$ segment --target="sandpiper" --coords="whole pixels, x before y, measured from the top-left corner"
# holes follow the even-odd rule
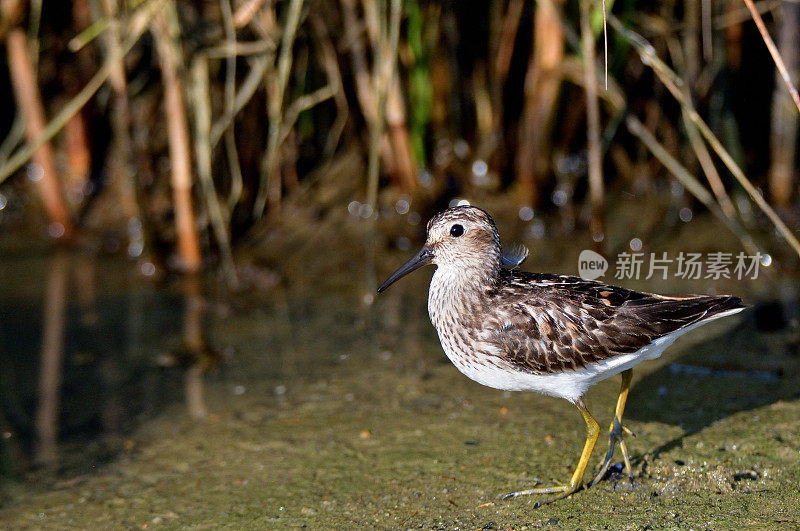
[[[611,461],[616,443],[620,445],[627,474],[632,479],[630,459],[622,434],[631,432],[621,424],[634,366],[645,360],[656,358],[681,335],[698,326],[745,309],[740,298],[732,296],[694,296],[674,297],[638,292],[572,276],[532,273],[506,267],[518,265],[527,253],[504,258],[495,223],[486,211],[470,206],[460,206],[440,212],[428,222],[426,243],[418,253],[391,275],[379,288],[379,293],[405,275],[427,264],[437,265],[429,287],[428,312],[446,355],[462,373],[479,383],[494,388],[512,391],[534,391],[568,400],[580,409],[587,428],[586,442],[569,484],[514,492],[503,498],[532,494],[561,493],[547,503],[569,496],[582,488],[584,472],[600,432],[599,427],[584,403],[584,395],[589,387],[616,374],[621,374],[622,382],[609,434],[609,447],[598,474],[587,486],[592,485],[603,477]]]

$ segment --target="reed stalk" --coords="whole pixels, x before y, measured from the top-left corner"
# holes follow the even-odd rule
[[[749,10],[756,25],[775,63],[782,80],[790,94],[795,105],[800,113],[800,95],[792,80],[779,51],[770,35],[760,14],[752,0],[743,0]]]
[[[230,286],[234,288],[238,286],[238,281],[230,243],[228,222],[214,185],[212,174],[212,161],[210,135],[212,113],[209,84],[208,58],[198,53],[193,62],[191,83],[195,130],[194,142],[198,176],[201,186],[205,203],[216,241],[219,246],[224,277]]]
[[[775,205],[784,209],[789,208],[798,181],[796,166],[797,142],[800,125],[800,115],[792,107],[792,98],[797,92],[793,85],[790,89],[791,95],[786,92],[781,85],[781,79],[786,80],[786,75],[800,76],[800,47],[797,42],[800,37],[800,4],[787,2],[782,6],[779,21],[778,42],[782,56],[778,56],[785,62],[784,70],[776,72],[772,101],[770,130],[770,166],[768,172],[770,196]]]
[[[270,57],[260,55],[252,58],[249,62],[251,67],[244,81],[240,84],[239,89],[236,93],[233,103],[214,123],[210,133],[210,137],[212,149],[215,148],[218,143],[227,130],[233,126],[236,117],[252,98],[256,91],[260,87],[269,66]]]
[[[685,69],[685,76],[682,87],[687,105],[682,107],[681,112],[682,119],[690,145],[705,175],[711,189],[724,214],[731,220],[736,219],[737,215],[735,208],[726,190],[709,151],[694,123],[690,120],[687,110],[688,105],[694,108],[690,79],[689,69]],[[681,47],[676,39],[669,39],[668,44],[673,62],[679,66],[693,64],[686,59],[691,55],[691,48],[687,49]]]
[[[590,217],[590,230],[596,243],[603,240],[597,237],[603,234],[603,200],[604,192],[599,109],[598,101],[595,39],[590,22],[591,4],[590,0],[580,0],[580,22],[582,41],[582,47],[587,123],[587,134],[588,174],[591,212]]]
[[[131,123],[130,102],[128,96],[128,87],[124,61],[123,45],[121,41],[121,30],[117,10],[116,0],[101,0],[101,7],[104,15],[109,21],[108,29],[105,33],[102,41],[106,58],[114,57],[118,58],[110,68],[108,80],[114,94],[112,112],[112,125],[114,132],[114,141],[119,167],[117,174],[113,179],[113,184],[118,195],[123,214],[128,220],[142,218],[137,198],[137,191],[136,180],[133,168],[134,164],[134,156],[133,141],[131,137]]]
[[[227,127],[225,131],[225,148],[231,179],[231,183],[227,201],[227,217],[229,222],[235,207],[241,197],[243,188],[243,178],[236,143],[234,127]],[[234,109],[236,94],[236,55],[232,53],[226,56],[224,98],[224,113],[230,116],[236,115]],[[234,51],[238,48],[231,4],[231,0],[220,0],[220,8],[222,15],[225,33],[225,42]],[[208,144],[211,150],[212,143],[209,130]]]
[[[394,79],[402,4],[401,0],[391,0],[391,5],[387,29],[386,16],[382,13],[377,14],[377,26],[379,30],[375,39],[374,60],[372,76],[372,86],[374,109],[374,119],[370,126],[370,136],[367,181],[367,202],[374,216],[377,211],[378,179],[380,170],[379,163],[380,149],[384,133],[386,113],[386,104],[390,89]],[[385,8],[384,2],[379,2],[380,8]]]
[[[326,155],[331,156],[339,143],[349,115],[349,107],[344,89],[344,85],[335,47],[332,41],[324,20],[319,14],[311,13],[310,17],[311,27],[316,39],[318,47],[320,64],[325,71],[329,83],[333,89],[333,98],[337,108],[337,116],[328,134],[324,149]]]
[[[200,271],[202,264],[201,252],[192,195],[193,177],[192,173],[190,140],[180,70],[182,63],[182,55],[179,42],[180,28],[175,4],[170,0],[163,12],[154,18],[152,28],[161,68],[164,93],[164,107],[169,144],[169,151],[171,167],[171,181],[178,247],[182,268],[187,272],[192,273]]]
[[[523,116],[520,122],[519,139],[516,160],[516,181],[520,200],[524,205],[534,206],[539,200],[538,181],[545,173],[550,163],[549,136],[552,129],[552,121],[561,87],[560,66],[564,58],[565,32],[560,12],[564,0],[540,0],[536,4],[532,36],[533,46],[524,80],[524,101]]]
[[[269,124],[266,150],[263,159],[263,172],[253,210],[253,215],[256,220],[262,216],[268,203],[274,214],[278,213],[281,190],[281,182],[279,171],[278,159],[280,144],[280,135],[284,125],[282,112],[285,102],[286,90],[293,60],[292,53],[304,0],[292,0],[289,4],[285,22],[282,29],[281,43],[275,79],[267,79],[267,107]]]
[[[34,143],[42,136],[47,124],[43,105],[38,86],[36,69],[29,53],[28,42],[26,31],[17,24],[13,24],[20,8],[18,2],[7,1],[0,3],[4,18],[12,22],[6,33],[6,48],[11,81],[19,111],[24,118],[26,134],[29,145]],[[54,152],[50,143],[46,141],[38,145],[31,153],[38,167],[36,179],[36,185],[44,208],[52,227],[51,235],[70,239],[75,231],[62,190],[62,180],[56,164]]]

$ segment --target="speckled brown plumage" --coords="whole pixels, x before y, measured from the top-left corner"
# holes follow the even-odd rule
[[[634,291],[570,276],[559,276],[501,269],[494,281],[485,291],[482,305],[491,311],[481,312],[485,317],[472,324],[473,336],[497,346],[508,361],[517,368],[541,374],[582,368],[589,364],[620,354],[636,352],[656,339],[724,311],[742,307],[740,298],[728,296],[704,296],[674,299]]]

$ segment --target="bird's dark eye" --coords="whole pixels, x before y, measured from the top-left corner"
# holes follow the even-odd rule
[[[456,224],[451,227],[450,232],[451,236],[455,237],[459,237],[460,236],[464,233],[464,229],[462,225],[458,224]]]

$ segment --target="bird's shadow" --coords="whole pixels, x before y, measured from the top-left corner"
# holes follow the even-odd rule
[[[762,305],[743,312],[737,321],[713,323],[694,331],[688,342],[674,345],[671,355],[668,350],[661,366],[635,382],[631,389],[625,414],[625,418],[643,421],[655,421],[680,426],[683,430],[682,435],[665,443],[653,451],[655,455],[680,446],[685,438],[702,430],[717,421],[742,411],[749,411],[782,400],[795,400],[800,398],[800,352],[796,327],[785,323],[777,327],[771,315],[774,306]]]

